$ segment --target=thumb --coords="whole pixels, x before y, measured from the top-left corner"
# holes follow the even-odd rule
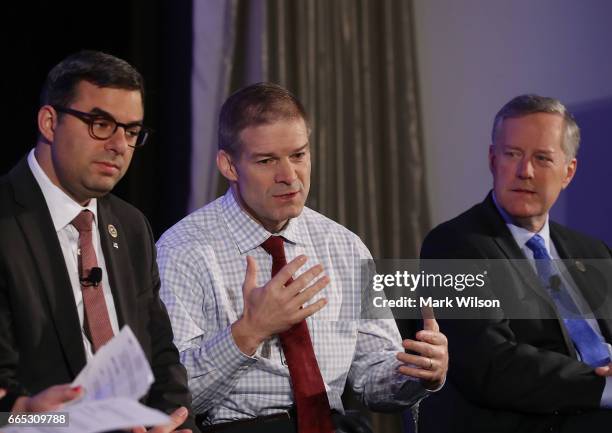
[[[439,326],[437,322],[434,318],[424,318],[423,320],[424,326],[424,330],[428,330],[438,332],[439,330]]]
[[[169,433],[173,432],[187,419],[188,415],[188,410],[184,407],[180,407],[170,414],[170,421],[168,424],[157,426],[149,430],[149,433]]]
[[[253,257],[247,255],[247,265],[243,287],[243,295],[247,295],[256,285],[257,270],[257,265]]]
[[[26,412],[42,412],[59,409],[65,403],[81,396],[84,389],[80,386],[73,387],[69,384],[64,384],[62,385],[55,385],[48,388],[32,397],[26,397],[22,402],[24,406],[22,410]]]
[[[181,407],[177,409],[171,414],[170,413],[171,422],[165,426],[168,432],[171,432],[178,428],[188,417],[188,411],[185,407]]]

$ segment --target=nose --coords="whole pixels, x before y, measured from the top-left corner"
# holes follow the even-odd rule
[[[275,182],[280,183],[284,183],[290,186],[297,178],[296,169],[288,158],[280,158],[275,175]]]
[[[531,161],[531,159],[525,156],[521,160],[518,165],[517,170],[517,176],[522,179],[528,179],[533,178],[534,174],[534,167]]]
[[[106,144],[106,148],[113,151],[119,155],[123,155],[129,148],[125,128],[118,124],[117,128],[111,137],[107,140]]]

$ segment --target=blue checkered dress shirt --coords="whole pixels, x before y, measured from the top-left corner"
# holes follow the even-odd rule
[[[277,413],[293,404],[289,373],[277,335],[264,343],[252,357],[243,354],[233,340],[229,326],[240,317],[243,308],[242,287],[246,269],[246,255],[254,256],[259,270],[256,283],[263,285],[270,279],[271,257],[260,246],[271,234],[244,212],[234,198],[230,190],[225,195],[188,216],[167,231],[158,242],[158,261],[162,282],[161,297],[168,309],[181,359],[187,369],[195,413],[206,413],[206,423],[216,423]],[[311,302],[326,296],[329,304],[307,320],[314,348],[332,408],[342,411],[341,395],[347,380],[369,408],[384,410],[412,405],[428,393],[417,380],[397,373],[396,353],[403,350],[399,333],[394,320],[360,320],[359,268],[365,259],[372,259],[369,251],[357,236],[342,226],[308,208],[304,208],[300,216],[291,220],[280,234],[286,239],[285,250],[288,262],[302,253],[308,257],[308,262],[297,274],[318,263],[322,264],[331,281]]]

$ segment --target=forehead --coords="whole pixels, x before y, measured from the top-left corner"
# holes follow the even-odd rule
[[[548,113],[534,113],[519,117],[505,119],[502,124],[499,138],[502,145],[526,147],[534,147],[561,148],[565,126],[563,117],[561,115]]]
[[[87,81],[80,81],[75,88],[75,96],[73,100],[70,104],[72,108],[87,112],[91,111],[95,108],[102,110],[110,114],[118,120],[123,121],[127,123],[135,121],[139,121],[143,119],[144,112],[142,100],[142,96],[139,90],[132,90],[107,87],[100,87]]]
[[[240,141],[240,149],[241,153],[248,155],[256,153],[275,154],[281,154],[290,153],[308,144],[308,131],[305,123],[302,118],[287,120],[281,120],[266,124],[248,127],[242,130],[239,135]]]

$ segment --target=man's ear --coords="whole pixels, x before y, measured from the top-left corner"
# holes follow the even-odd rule
[[[489,165],[489,169],[492,174],[494,174],[494,169],[496,161],[495,162],[496,157],[495,152],[495,144],[491,144],[489,147],[488,159]]]
[[[58,115],[54,108],[49,105],[45,105],[39,108],[37,119],[38,127],[40,135],[49,143],[53,142],[54,138],[55,129],[57,124],[58,119]]]
[[[577,166],[577,160],[578,159],[574,158],[567,164],[565,179],[563,180],[562,187],[564,189],[569,185],[573,178],[576,172]]]
[[[219,150],[217,153],[216,161],[218,169],[223,176],[231,182],[236,182],[238,179],[238,174],[231,155],[227,152],[223,150]]]

